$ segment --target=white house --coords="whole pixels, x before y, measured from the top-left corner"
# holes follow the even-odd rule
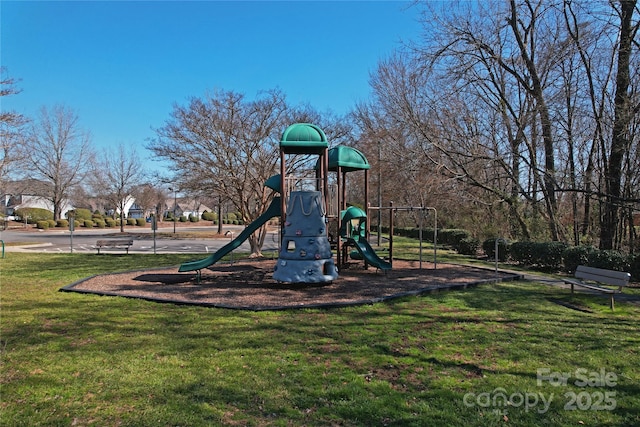
[[[124,208],[124,214],[126,218],[144,218],[145,214],[142,208],[135,202],[135,198],[129,194],[125,199]],[[115,212],[116,216],[120,216],[120,208],[116,206]]]
[[[187,217],[191,215],[201,218],[203,211],[211,211],[211,209],[197,200],[188,198],[178,198],[175,203],[167,207],[166,213],[174,213],[178,217],[183,215]]]
[[[36,208],[45,209],[51,212],[54,210],[53,203],[49,200],[46,199],[41,196],[22,194],[16,195],[3,195],[3,210],[9,219],[13,219],[16,211],[20,209],[29,208]],[[61,217],[64,218],[69,210],[74,209],[68,200],[64,200],[61,206]]]
[[[54,208],[52,202],[41,194],[47,194],[47,189],[50,185],[42,181],[31,179],[8,182],[4,183],[0,199],[0,212],[12,219],[17,209],[28,208],[38,208],[47,210],[53,212]],[[67,211],[74,209],[73,206],[69,200],[64,200],[61,206],[61,217],[64,217]]]

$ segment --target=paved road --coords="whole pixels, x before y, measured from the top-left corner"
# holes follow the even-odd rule
[[[70,230],[8,230],[0,231],[0,239],[6,243],[25,243],[19,246],[5,245],[5,252],[27,252],[70,253],[72,248],[74,253],[91,252],[96,253],[96,241],[103,239],[117,239],[120,234],[118,229],[76,229],[71,236]],[[155,253],[213,253],[228,242],[242,231],[243,226],[226,226],[224,230],[233,233],[225,238],[200,239],[156,238],[155,243]],[[154,245],[153,232],[148,229],[133,229],[127,231],[137,234],[129,253],[154,253]],[[266,237],[263,251],[276,250],[278,246],[278,232],[270,232]],[[211,227],[190,227],[188,228],[181,228],[177,231],[185,231],[206,230],[211,231]],[[250,251],[249,243],[245,241],[236,251]],[[170,228],[160,228],[157,232],[170,233],[174,230]],[[101,252],[123,252],[119,249],[101,250]]]

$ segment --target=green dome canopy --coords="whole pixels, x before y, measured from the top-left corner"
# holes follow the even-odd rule
[[[350,172],[360,170],[366,170],[370,169],[370,164],[362,152],[352,147],[340,145],[329,150],[328,155],[328,161],[329,171],[337,171],[340,166],[345,172]],[[316,162],[316,170],[319,166]]]
[[[351,206],[346,209],[347,210],[342,211],[342,221],[345,222],[350,221],[353,219],[357,219],[366,218],[367,216],[365,212],[360,208],[356,206]]]
[[[366,220],[366,213],[360,208],[356,206],[351,206],[341,212],[341,220],[340,235],[343,237],[349,237],[357,239],[357,238],[365,236],[366,231],[363,225]]]
[[[285,153],[290,154],[321,154],[328,146],[327,138],[322,129],[315,125],[307,123],[296,123],[287,128],[282,135],[280,143],[281,150]]]

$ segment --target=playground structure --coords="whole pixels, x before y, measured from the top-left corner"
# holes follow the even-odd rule
[[[281,200],[281,242],[278,260],[274,269],[273,278],[279,282],[296,283],[307,283],[330,282],[338,277],[338,272],[335,266],[327,231],[328,185],[328,144],[325,133],[315,125],[299,123],[288,127],[283,134],[280,143],[280,174],[283,193]],[[286,165],[287,155],[319,155],[314,178],[286,175]]]
[[[367,213],[362,209],[347,204],[347,173],[364,171],[364,205],[367,210],[390,209],[390,225],[392,221],[393,212],[403,208],[371,207],[368,200],[368,172],[370,166],[365,156],[354,147],[338,146],[329,150],[326,136],[320,127],[306,123],[297,123],[290,126],[283,132],[280,144],[280,174],[270,177],[264,185],[281,194],[274,198],[266,211],[250,224],[232,241],[204,259],[184,263],[179,268],[180,272],[195,271],[198,283],[201,277],[201,270],[210,266],[241,245],[250,235],[275,217],[280,217],[280,246],[278,260],[274,269],[273,278],[279,282],[290,283],[307,283],[330,282],[336,279],[340,269],[348,267],[349,258],[364,262],[366,269],[369,265],[385,272],[392,268],[393,232],[389,239],[389,261],[380,258],[369,243],[368,238],[370,234]],[[287,175],[287,159],[289,155],[318,156],[314,169],[306,174]],[[329,172],[336,172],[335,185],[329,186]],[[336,248],[336,259],[334,263],[332,247]],[[422,265],[422,248],[419,259]],[[434,208],[414,208],[425,210]]]

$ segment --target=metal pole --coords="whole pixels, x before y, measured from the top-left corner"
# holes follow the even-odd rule
[[[70,238],[70,253],[73,253],[73,234],[75,226],[75,214],[70,214],[72,215],[68,215],[69,222]]]
[[[394,224],[394,220],[393,216],[395,211],[394,212],[393,205],[393,201],[390,201],[390,206],[389,213],[390,211],[389,222],[389,262],[392,266],[393,264],[393,240]]]
[[[176,216],[177,198],[177,190],[174,190],[174,198],[173,217],[173,222],[174,220],[173,227],[173,233],[175,236],[176,232],[176,220],[177,220]]]
[[[378,142],[378,206],[382,208],[382,192],[381,187],[382,183],[381,164],[381,146],[382,144],[380,140]],[[382,219],[382,215],[381,210],[378,210],[377,217],[378,222],[377,239],[377,246],[380,247],[381,243],[381,235]]]
[[[437,210],[434,208],[426,208],[429,209],[433,209],[434,213],[434,269],[437,269]]]
[[[421,213],[420,211],[419,222],[419,267],[420,271],[422,269],[423,249],[422,240],[423,242],[423,220],[424,210],[423,208]]]
[[[156,240],[157,220],[157,208],[156,210],[156,215],[152,214],[151,223],[152,228],[153,232],[153,239],[154,245],[153,243],[154,256],[156,253]]]

